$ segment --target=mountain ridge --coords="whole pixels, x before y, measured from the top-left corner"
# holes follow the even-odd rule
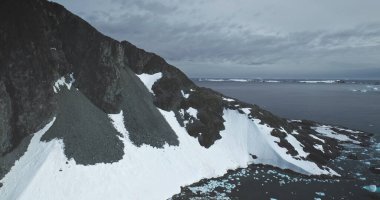
[[[212,167],[220,167],[218,175],[225,170],[235,167],[244,166],[250,163],[267,164],[309,175],[318,175],[339,176],[331,167],[329,162],[337,157],[342,148],[339,143],[349,143],[365,146],[370,144],[370,134],[329,126],[306,120],[292,121],[278,117],[256,105],[251,105],[223,95],[210,89],[198,87],[182,72],[157,55],[141,49],[126,41],[119,42],[102,34],[86,22],[68,11],[61,5],[43,0],[5,0],[0,3],[0,95],[0,108],[5,111],[0,113],[0,155],[0,179],[12,172],[13,167],[18,168],[15,160],[22,160],[24,154],[29,155],[28,145],[34,137],[33,133],[39,132],[46,124],[50,124],[40,140],[49,144],[60,141],[68,163],[74,167],[91,166],[124,162],[125,157],[131,156],[129,150],[139,148],[159,151],[183,149],[183,143],[194,148],[197,154],[208,152],[223,152],[236,162],[221,167],[215,160],[220,158],[208,157]],[[120,127],[112,127],[109,118],[118,117]],[[228,154],[229,148],[236,148],[239,154]],[[223,135],[231,140],[231,144],[223,139]],[[344,140],[333,137],[338,134]],[[125,130],[129,133],[121,133],[119,130]],[[46,143],[32,143],[42,146]],[[201,147],[195,146],[193,139]],[[166,155],[172,159],[182,159]],[[205,160],[193,162],[200,164]],[[235,117],[241,121],[232,121]],[[234,124],[242,124],[236,128]],[[214,175],[210,171],[207,176]]]

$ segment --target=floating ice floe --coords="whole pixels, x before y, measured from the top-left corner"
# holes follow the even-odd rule
[[[325,194],[324,192],[315,192],[315,194],[322,197],[326,195]]]
[[[351,91],[356,92],[366,93],[369,92],[379,92],[379,90],[378,86],[370,85],[368,85],[364,88],[362,88],[358,89],[360,88],[351,89]]]
[[[376,193],[380,193],[380,187],[378,187],[375,185],[367,185],[369,186],[365,186],[362,188],[370,192]]]

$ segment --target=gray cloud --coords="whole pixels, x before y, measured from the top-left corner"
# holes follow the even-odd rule
[[[86,0],[78,2],[58,0],[62,4],[88,21],[103,33],[119,40],[127,40],[146,50],[155,52],[182,69],[190,76],[217,76],[224,77],[228,76],[245,77],[249,76],[286,77],[321,77],[325,76],[348,77],[371,77],[380,78],[380,15],[372,6],[379,5],[378,1],[369,1],[364,3],[348,0],[335,3],[322,0],[318,3],[311,1],[307,3],[296,0],[278,5],[265,1],[257,1],[239,0],[235,2],[210,0],[206,2],[198,0],[191,1],[167,0],[160,1],[140,0],[134,0],[126,1],[122,0],[92,1]],[[358,6],[364,6],[360,9],[366,9],[366,13],[359,11]],[[310,7],[301,8],[306,5]]]

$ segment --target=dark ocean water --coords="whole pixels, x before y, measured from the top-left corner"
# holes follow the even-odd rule
[[[333,84],[323,83],[296,83],[292,82],[274,83],[247,82],[225,81],[221,82],[211,81],[194,81],[197,85],[210,88],[222,93],[228,96],[236,98],[246,102],[256,104],[267,110],[279,116],[291,119],[307,119],[316,121],[327,124],[338,125],[373,133],[380,137],[380,85],[376,85],[378,82],[356,83]]]
[[[225,176],[209,179],[204,179],[187,187],[183,187],[180,193],[172,199],[260,199],[295,200],[316,199],[338,199],[369,200],[380,199],[380,193],[369,192],[362,187],[370,185],[380,187],[380,175],[368,171],[371,166],[380,166],[380,144],[375,142],[371,147],[362,147],[354,145],[345,145],[345,149],[340,156],[331,163],[342,177],[310,177],[288,171],[274,168],[270,166],[252,165],[244,169],[230,170]],[[375,133],[379,142],[380,130],[380,87],[377,82],[345,83],[298,83],[291,81],[276,83],[225,81],[194,81],[197,85],[214,89],[228,96],[234,97],[247,102],[256,104],[282,117],[293,119],[307,119],[329,124],[344,126],[351,129],[357,129]],[[350,154],[358,155],[359,160],[353,160],[348,158]]]

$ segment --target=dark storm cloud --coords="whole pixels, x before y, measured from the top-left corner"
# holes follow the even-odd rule
[[[159,1],[138,0],[127,1],[121,0],[95,1],[85,1],[77,2],[61,0],[57,1],[64,4],[71,10],[87,20],[99,30],[104,33],[119,40],[127,40],[146,50],[155,52],[180,67],[191,76],[244,76],[266,75],[285,76],[293,74],[295,76],[334,74],[338,76],[353,76],[359,72],[370,71],[371,73],[380,71],[380,20],[375,20],[369,6],[367,10],[369,14],[358,14],[352,18],[345,16],[337,16],[334,10],[324,13],[319,13],[331,18],[308,16],[307,11],[299,9],[293,17],[291,12],[293,8],[284,6],[280,9],[276,6],[258,1],[252,4],[248,1],[238,0],[251,5],[262,5],[262,9],[253,10],[223,1],[197,1],[188,2],[171,0]],[[305,14],[299,18],[306,17],[314,25],[310,27],[306,20],[297,19],[296,14]],[[287,17],[276,16],[279,11],[291,16]],[[313,8],[308,11],[317,13],[325,10],[317,10]],[[351,13],[351,6],[343,8]]]

